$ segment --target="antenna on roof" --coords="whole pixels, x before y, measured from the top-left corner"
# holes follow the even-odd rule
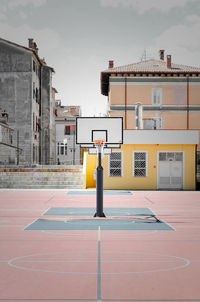
[[[147,51],[146,48],[145,48],[141,57],[141,62],[144,61],[152,59],[154,59],[152,55],[147,55]]]
[[[146,48],[145,48],[142,55],[141,60],[142,61],[146,61],[147,57],[146,50]]]

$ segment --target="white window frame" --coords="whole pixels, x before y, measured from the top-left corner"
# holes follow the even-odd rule
[[[56,147],[56,152],[57,156],[62,156],[60,157],[64,156],[67,156],[68,151],[68,147],[67,143],[59,142],[57,142]],[[63,152],[64,152],[62,155],[61,150],[63,147]]]
[[[119,177],[123,177],[123,151],[116,151],[112,150],[112,152],[109,156],[108,163],[108,176],[110,177],[114,177],[118,178]],[[112,153],[121,153],[121,175],[119,176],[114,176],[110,175],[110,157]]]
[[[155,106],[161,106],[162,104],[162,88],[152,88],[152,105]],[[156,96],[156,100],[154,103],[154,99]],[[159,102],[158,100],[159,98]]]
[[[146,177],[148,176],[148,151],[138,150],[136,150],[132,152],[132,176],[137,178]],[[145,168],[145,176],[136,176],[134,175],[135,171],[135,164],[134,166],[135,160],[135,153],[144,153],[146,154],[146,158],[145,163],[146,163]]]

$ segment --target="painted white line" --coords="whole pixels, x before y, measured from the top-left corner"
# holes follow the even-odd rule
[[[157,268],[149,270],[148,269],[136,271],[132,271],[110,272],[104,272],[100,271],[101,275],[123,275],[138,274],[153,273],[162,272],[173,271],[186,268],[192,262],[188,259],[180,257],[164,254],[155,254],[140,252],[128,252],[124,253],[122,252],[119,254],[131,254],[132,256],[137,255],[141,256],[142,255],[146,257],[152,257],[147,259],[142,260],[138,259],[127,261],[127,263],[135,262],[138,263],[142,262],[145,263],[176,263],[176,265],[172,267],[164,268],[166,267]],[[38,254],[34,254],[13,258],[8,261],[8,265],[14,268],[29,271],[33,271],[49,273],[68,274],[82,274],[97,275],[96,270],[93,272],[82,271],[84,272],[63,271],[47,269],[33,268],[28,268],[16,263],[22,262],[39,263],[44,262],[40,260],[41,262],[36,261],[27,260],[27,258],[32,257],[63,255],[68,254],[63,252],[61,253],[54,253]],[[80,262],[83,260],[75,259],[68,262]],[[112,260],[105,263],[117,263],[121,261],[116,260],[116,262]],[[111,253],[114,257],[116,252],[111,251],[105,253]],[[61,263],[65,262],[56,258],[57,261]],[[100,260],[94,262],[94,263],[98,262],[98,265],[100,265]],[[50,259],[51,264],[55,259]],[[70,253],[74,256],[74,251]],[[79,251],[78,255],[83,254]],[[49,260],[44,260],[45,263]],[[85,254],[89,252],[84,251]],[[158,259],[154,259],[155,256]],[[83,262],[87,262],[85,259]],[[164,257],[166,259],[161,259]],[[158,257],[161,257],[159,260]],[[92,261],[92,260],[87,261]]]

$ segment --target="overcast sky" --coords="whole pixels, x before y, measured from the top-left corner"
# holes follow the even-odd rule
[[[101,95],[100,88],[100,72],[108,68],[108,60],[113,59],[115,66],[119,66],[139,62],[145,51],[147,58],[159,58],[158,53],[159,49],[166,49],[165,54],[172,54],[172,62],[200,67],[200,0],[0,0],[0,37],[18,43],[24,46],[28,46],[28,38],[33,38],[38,45],[40,58],[45,57],[47,64],[55,69],[55,74],[53,78],[53,86],[58,90],[57,99],[61,99],[63,105],[80,105],[84,116],[105,114],[107,106],[107,97]]]

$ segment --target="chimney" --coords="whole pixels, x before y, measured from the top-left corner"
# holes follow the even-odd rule
[[[167,55],[167,68],[171,68],[171,55]]]
[[[43,65],[47,65],[44,57],[41,59],[40,60]]]
[[[34,42],[33,38],[29,38],[28,40],[29,42],[28,43],[28,47],[33,49],[34,47]]]
[[[159,52],[160,60],[164,60],[164,54],[165,50],[159,50]]]
[[[29,41],[28,46],[30,48],[36,52],[38,55],[38,51],[37,44],[35,43],[33,38],[29,38],[28,41]]]
[[[114,67],[114,61],[113,60],[109,60],[109,69]]]

